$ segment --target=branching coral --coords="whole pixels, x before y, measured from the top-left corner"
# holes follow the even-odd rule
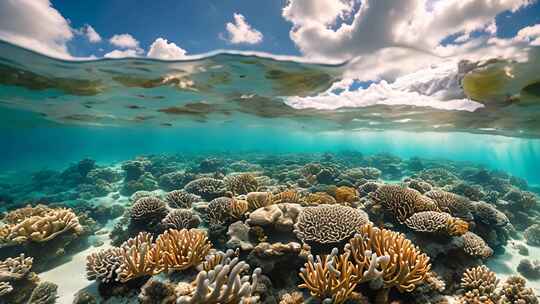
[[[184,229],[188,229],[195,228],[200,225],[201,219],[189,209],[176,209],[168,213],[167,216],[162,220],[161,224],[166,228],[170,228],[179,230]]]
[[[53,210],[53,209],[41,204],[34,206],[28,205],[24,207],[8,212],[3,219],[4,222],[8,224],[16,224],[30,217],[35,216],[44,216],[48,213]]]
[[[479,300],[497,300],[494,293],[497,287],[498,280],[494,272],[490,271],[490,269],[484,265],[476,267],[470,268],[465,271],[461,280],[461,286],[468,294],[464,296],[463,300],[468,299],[476,295]]]
[[[406,219],[413,215],[415,213],[425,211],[440,211],[433,200],[423,195],[416,190],[400,186],[401,185],[382,185],[376,190],[370,193],[370,198],[378,204],[382,205],[387,210],[393,214],[396,220],[400,223],[404,223]]]
[[[389,230],[376,228],[369,224],[362,226],[358,234],[348,242],[345,248],[346,252],[350,252],[351,258],[356,265],[369,265],[372,261],[373,257],[369,253],[375,253],[379,257],[385,256],[389,258],[380,262],[378,269],[382,274],[382,289],[378,292],[377,301],[380,303],[385,303],[389,288],[396,287],[399,292],[410,292],[414,290],[416,286],[424,281],[431,267],[428,256],[420,251],[416,246],[402,234]]]
[[[205,232],[196,229],[186,230],[188,229],[179,230],[169,229],[162,234],[157,238],[155,243],[149,251],[147,259],[154,269],[154,273],[158,272],[173,270],[183,270],[200,264],[208,253],[211,247]]]
[[[165,202],[160,199],[156,197],[149,196],[138,199],[133,205],[130,211],[130,215],[132,220],[143,222],[151,221],[155,219],[161,219],[166,215],[167,211],[167,206]]]
[[[154,270],[154,266],[148,259],[148,253],[152,246],[152,238],[151,234],[144,232],[140,232],[136,237],[128,239],[120,248],[121,250],[121,262],[116,271],[117,273],[117,280],[121,282],[125,282],[138,277],[155,274]]]
[[[206,200],[211,200],[218,197],[222,196],[226,191],[224,182],[222,180],[206,177],[196,179],[192,181],[185,185],[184,189],[188,192],[199,196]]]
[[[526,288],[526,281],[524,278],[517,276],[510,276],[502,286],[500,293],[500,304],[537,304],[538,300],[532,288]]]
[[[33,215],[24,219],[19,220],[17,224],[9,225],[3,229],[5,235],[5,232],[9,231],[4,239],[5,242],[22,243],[30,241],[37,242],[45,242],[50,240],[65,232],[70,231],[70,230],[77,234],[81,233],[83,229],[79,222],[77,215],[69,209],[51,209],[43,215]]]
[[[492,255],[493,251],[486,243],[482,238],[474,233],[469,231],[462,235],[463,243],[463,248],[464,252],[472,256],[486,258]]]
[[[342,204],[349,204],[354,202],[358,200],[358,193],[355,188],[344,186],[340,186],[342,187],[338,187],[335,191],[335,198],[337,203]]]
[[[468,223],[460,219],[456,218],[445,212],[427,211],[422,211],[424,212],[415,213],[405,221],[405,224],[414,231],[435,233],[439,232],[443,232],[453,236],[458,236],[463,234],[468,231]]]
[[[226,258],[210,271],[201,271],[197,276],[194,282],[190,284],[186,283],[179,283],[176,290],[178,304],[196,304],[201,303],[214,304],[257,303],[259,298],[254,292],[259,280],[261,270],[258,268],[254,270],[251,276],[251,284],[249,275],[240,276],[242,273],[249,270],[249,265],[237,258]]]
[[[258,186],[258,182],[254,175],[247,173],[242,174],[230,175],[224,178],[224,182],[227,190],[235,194],[248,194],[246,193],[257,191]]]
[[[26,277],[29,273],[33,263],[33,259],[30,257],[25,257],[23,253],[19,256],[14,258],[8,258],[0,262],[0,297],[9,293],[13,291],[13,287],[10,281],[20,280]]]
[[[58,287],[56,284],[49,282],[41,282],[32,292],[29,299],[27,304],[55,304],[58,297]]]
[[[165,199],[171,208],[184,208],[188,209],[191,208],[192,204],[200,200],[200,197],[196,195],[187,192],[183,190],[174,190],[166,194]]]
[[[308,288],[311,294],[322,300],[331,299],[333,303],[339,304],[344,302],[350,298],[352,293],[361,279],[362,275],[361,269],[349,260],[349,253],[337,255],[338,251],[336,247],[330,255],[313,257],[312,255],[308,255],[308,261],[300,271],[299,276],[304,282],[297,287],[302,288]]]
[[[361,226],[369,221],[367,214],[360,210],[349,207],[335,204],[337,205],[322,205],[304,208],[300,213],[297,220],[294,231],[298,238],[305,242],[315,242],[321,244],[330,243],[334,243],[342,241],[353,235]]]
[[[295,292],[283,294],[280,300],[279,304],[300,304],[304,303],[304,298],[302,293],[297,291],[295,291]]]
[[[471,202],[467,198],[450,192],[439,190],[432,190],[424,194],[428,197],[435,201],[439,209],[443,212],[447,212],[453,216],[468,219],[472,219],[471,210],[472,209]]]
[[[115,280],[116,276],[116,271],[120,265],[122,256],[122,249],[116,247],[112,247],[107,249],[92,253],[87,257],[86,266],[86,271],[88,280],[98,280],[106,283]]]

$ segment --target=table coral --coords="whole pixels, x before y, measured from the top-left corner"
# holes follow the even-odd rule
[[[424,212],[415,213],[405,221],[405,225],[415,231],[432,233],[443,232],[448,234],[451,236],[458,236],[463,234],[468,231],[468,223],[445,212],[427,211],[422,211]]]

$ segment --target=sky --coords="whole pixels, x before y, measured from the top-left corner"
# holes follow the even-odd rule
[[[0,39],[58,58],[78,60],[85,59],[132,57],[148,57],[166,60],[184,59],[194,55],[222,49],[295,56],[319,62],[350,62],[343,81],[336,84],[328,94],[332,98],[332,92],[357,91],[379,85],[383,81],[394,84],[401,78],[426,70],[431,78],[441,75],[433,67],[451,62],[456,71],[459,60],[476,60],[500,57],[525,58],[532,47],[540,46],[540,3],[536,0],[268,0],[218,0],[214,1],[196,0],[164,0],[144,1],[110,0],[77,1],[67,0],[0,0]],[[439,98],[451,98],[446,94],[438,94]]]

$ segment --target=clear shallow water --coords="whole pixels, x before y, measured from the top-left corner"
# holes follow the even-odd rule
[[[34,269],[44,279],[59,284],[59,303],[70,303],[81,290],[109,303],[133,299],[133,295],[121,294],[111,298],[102,288],[120,289],[121,283],[109,285],[87,280],[85,276],[86,256],[111,246],[118,246],[141,230],[149,231],[157,237],[163,229],[154,227],[134,228],[129,214],[135,201],[132,195],[138,191],[154,191],[152,195],[163,199],[168,192],[185,188],[188,181],[206,177],[225,180],[239,171],[259,177],[262,183],[253,190],[281,193],[287,186],[305,199],[309,193],[324,192],[335,196],[334,186],[352,187],[358,197],[347,204],[367,212],[371,221],[379,226],[405,233],[430,255],[435,270],[443,277],[448,287],[445,296],[460,297],[456,279],[465,268],[486,263],[503,278],[518,273],[517,265],[525,257],[535,261],[538,247],[523,238],[524,231],[538,223],[540,178],[540,113],[535,48],[526,62],[503,61],[476,65],[466,72],[444,75],[453,81],[441,81],[459,92],[455,99],[441,100],[428,94],[421,86],[409,87],[411,99],[363,100],[359,97],[332,93],[332,85],[341,79],[348,63],[329,65],[289,61],[242,54],[218,54],[189,61],[167,62],[143,59],[104,60],[84,62],[60,62],[0,41],[0,198],[4,212],[17,210],[28,204],[46,203],[48,208],[69,207],[76,212],[86,232],[74,240],[67,232],[53,242],[0,245],[1,258],[22,253],[32,257],[42,245],[57,249],[53,254],[35,258]],[[359,191],[365,182],[410,184],[410,178],[426,181],[435,189],[464,196],[474,206],[484,201],[505,214],[510,224],[502,228],[476,214],[469,221],[471,231],[481,236],[494,251],[494,255],[484,260],[464,255],[449,237],[433,240],[415,232],[387,214],[381,219],[368,196]],[[206,208],[194,204],[192,210],[203,219],[198,227],[207,230],[214,247],[225,250],[226,232],[210,225]],[[271,292],[277,294],[295,289],[298,282],[281,287],[282,276],[263,269],[275,285]],[[419,295],[400,294],[393,290],[390,298],[413,304]],[[350,169],[373,168],[378,174],[360,177]],[[529,246],[530,256],[521,255],[515,245]],[[432,243],[443,244],[448,255],[438,254]],[[136,177],[130,177],[130,165],[143,167]],[[532,274],[527,283],[538,291],[538,281]],[[285,261],[302,265],[305,261],[295,256]],[[199,203],[204,207],[216,197],[203,197]],[[302,242],[290,232],[286,241]],[[449,269],[445,267],[447,259],[458,261]],[[242,199],[241,193],[220,193]],[[380,85],[371,89],[397,90]],[[75,279],[65,283],[64,273]],[[512,70],[514,78],[500,72]],[[247,212],[240,219],[246,223],[249,216]],[[273,231],[265,231],[273,241]],[[231,222],[219,223],[226,228]],[[139,281],[133,289],[140,289]]]

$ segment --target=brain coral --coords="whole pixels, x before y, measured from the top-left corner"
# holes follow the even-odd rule
[[[232,192],[235,194],[248,194],[246,193],[257,191],[258,183],[257,179],[253,175],[248,173],[231,175],[225,177],[224,182],[227,190]]]
[[[165,202],[160,199],[156,197],[149,196],[138,199],[132,206],[130,213],[131,219],[137,221],[141,221],[146,222],[158,218],[162,218],[166,215],[167,211],[167,206]]]
[[[461,236],[463,239],[463,250],[469,255],[477,257],[486,258],[492,255],[493,251],[486,243],[481,237],[472,232],[467,232]]]
[[[465,197],[449,192],[441,190],[432,190],[424,194],[428,197],[435,201],[438,207],[441,211],[449,213],[453,216],[468,219],[472,219],[471,211],[472,207],[471,202]]]
[[[299,213],[294,231],[298,238],[305,242],[315,242],[321,244],[334,243],[342,241],[353,235],[362,225],[369,222],[368,216],[362,210],[340,205],[322,205],[305,208]]]
[[[424,281],[431,267],[428,256],[424,253],[402,234],[391,230],[381,229],[374,227],[370,224],[366,224],[359,229],[359,233],[354,236],[345,247],[345,251],[350,253],[353,262],[359,265],[369,265],[374,257],[382,257],[386,257],[384,262],[381,262],[377,270],[381,272],[382,278],[382,288],[379,292],[378,299],[383,303],[387,303],[387,297],[389,289],[393,287],[397,288],[399,292],[411,292],[420,284]],[[376,253],[375,256],[371,253]]]
[[[464,221],[453,217],[449,214],[444,212],[428,211],[422,211],[424,212],[415,213],[404,222],[410,228],[415,231],[422,232],[445,232],[453,236],[456,235],[461,235],[465,233],[468,229],[468,224]]]
[[[208,205],[208,209],[207,210],[209,223],[215,225],[219,225],[233,221],[233,218],[231,212],[232,207],[233,203],[233,199],[226,197],[220,197],[212,200]]]
[[[171,208],[187,208],[187,209],[191,208],[191,205],[196,202],[200,200],[200,197],[196,195],[187,192],[183,190],[174,190],[168,193],[167,193],[165,197],[165,201],[168,203]]]
[[[226,190],[225,184],[222,180],[206,177],[196,179],[188,183],[184,188],[187,192],[195,194],[201,197],[206,200],[211,200],[215,198],[219,197],[225,194]]]
[[[122,253],[121,249],[116,247],[111,248],[92,253],[87,257],[86,265],[87,279],[90,280],[98,280],[105,283],[110,282],[116,279],[116,271],[120,265],[121,261]]]
[[[407,218],[418,212],[427,211],[440,211],[434,201],[428,197],[424,196],[416,190],[397,185],[382,185],[375,191],[370,194],[370,198],[377,203],[383,206],[387,210],[391,212],[399,223],[403,224]]]
[[[200,225],[201,219],[190,210],[186,209],[177,209],[170,212],[162,221],[162,225],[166,228],[178,229],[179,230],[186,228],[186,229],[195,228]]]
[[[485,202],[475,202],[473,205],[473,211],[475,220],[478,220],[484,223],[489,225],[493,225],[499,227],[506,226],[509,222],[508,217],[502,212],[496,209],[495,206]]]

